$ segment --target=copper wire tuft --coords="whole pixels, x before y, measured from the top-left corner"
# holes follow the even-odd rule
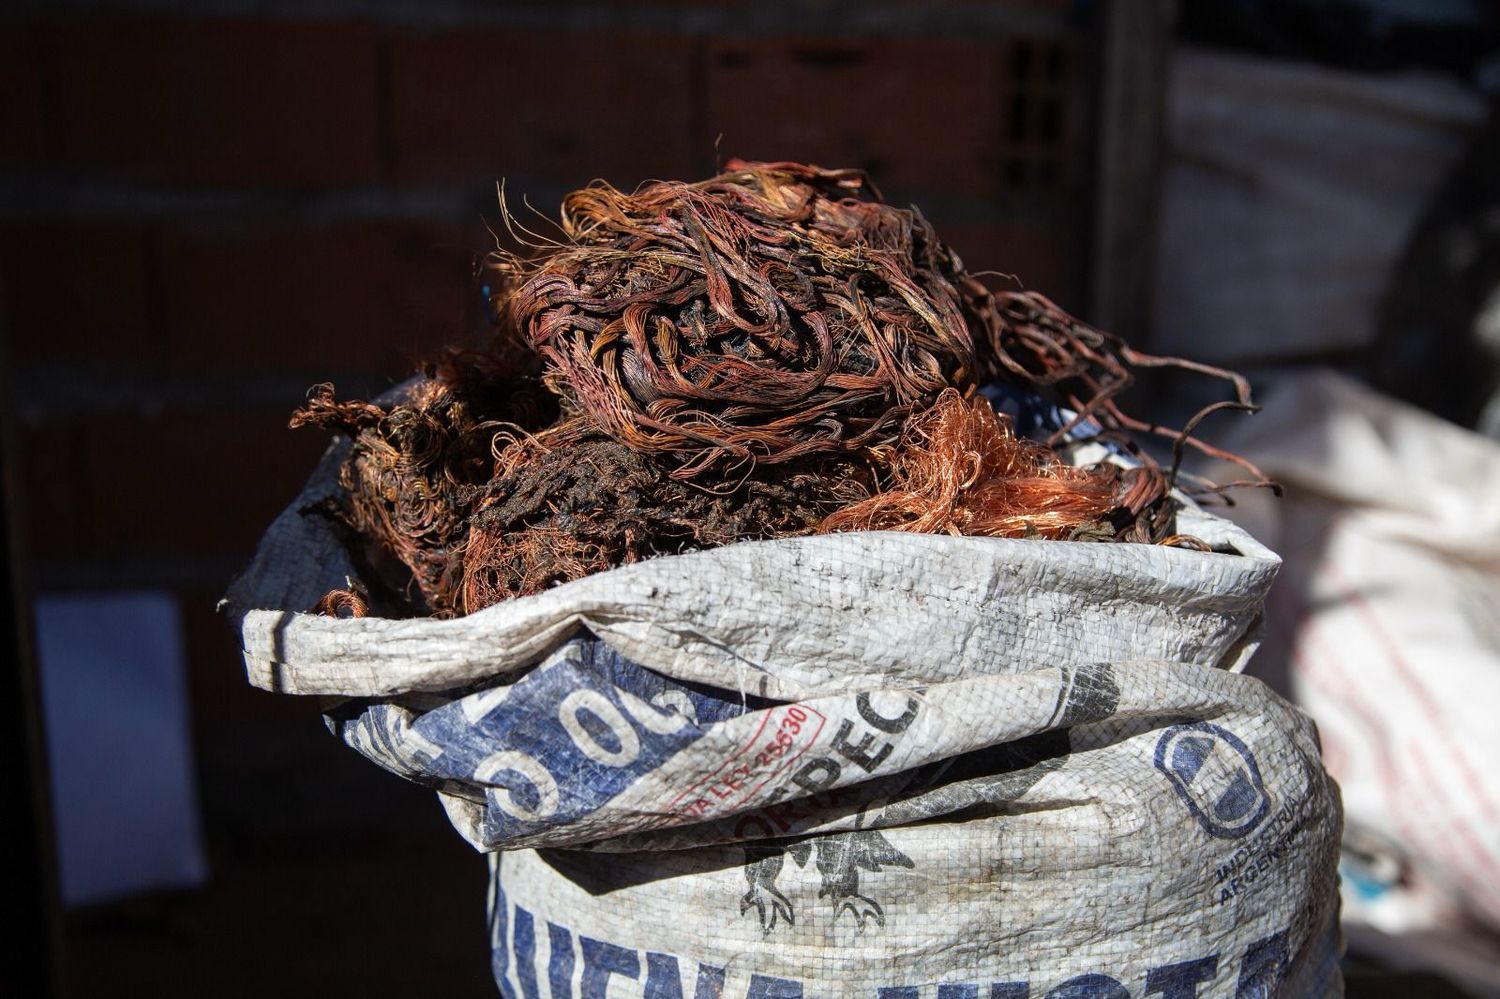
[[[879,449],[876,456],[889,466],[890,487],[833,513],[819,525],[819,531],[888,530],[993,537],[1062,539],[1088,534],[1115,536],[1109,516],[1121,506],[1122,470],[1109,465],[1078,469],[1065,463],[1052,450],[1018,437],[982,396],[964,399],[958,391],[949,388],[928,411],[910,421],[899,443]]]

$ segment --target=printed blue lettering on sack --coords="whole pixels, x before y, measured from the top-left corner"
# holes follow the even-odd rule
[[[478,692],[422,714],[410,726],[418,742],[436,749],[412,777],[420,780],[477,783],[486,787],[485,840],[496,844],[557,825],[568,825],[592,813],[703,736],[714,723],[745,713],[745,704],[673,681],[628,661],[594,638],[573,640],[511,686]],[[384,735],[370,731],[400,723],[371,709],[344,733],[346,741],[357,735],[366,746]]]
[[[673,955],[647,951],[647,977],[644,990],[643,999],[684,999],[684,994],[678,960]],[[700,965],[693,999],[720,999],[726,969]]]
[[[640,972],[640,965],[636,950],[582,936],[580,940],[583,956],[583,971],[581,981],[581,999],[607,999],[609,979],[613,974],[630,979],[638,979]]]
[[[1131,999],[1129,991],[1119,981],[1108,975],[1093,973],[1076,976],[1065,981],[1046,993],[1046,999]]]
[[[751,977],[746,999],[804,999],[803,984],[799,981],[756,974]]]
[[[489,901],[491,908],[489,913],[492,975],[503,999],[516,999],[508,977],[510,949],[507,936],[509,907],[506,895],[497,872],[491,876],[491,895]]]
[[[647,952],[647,978],[642,999],[684,999],[679,963],[676,956],[654,952]],[[699,963],[694,992],[691,999],[721,999],[727,969]]]
[[[536,976],[534,920],[532,914],[518,905],[515,910],[513,934],[513,946],[516,957],[516,966],[517,978],[524,999],[538,999],[539,994]]]
[[[1271,806],[1256,759],[1244,743],[1227,729],[1205,722],[1173,726],[1166,730],[1158,741],[1154,757],[1155,765],[1168,779],[1193,816],[1211,836],[1236,839],[1249,834],[1264,820]]]
[[[1235,999],[1270,999],[1277,994],[1288,965],[1288,931],[1284,930],[1253,943],[1246,949],[1236,988]]]
[[[683,999],[683,993],[679,966],[675,956],[653,952],[648,952],[646,956],[647,964],[647,977],[644,990],[644,999]]]
[[[549,945],[548,979],[553,999],[571,999],[571,985],[574,967],[574,957],[571,931],[548,921]]]
[[[726,977],[726,968],[712,966],[700,963],[694,999],[721,999]]]
[[[1148,971],[1144,993],[1148,996],[1160,994],[1166,999],[1196,999],[1199,985],[1213,979],[1217,972],[1218,960],[1215,956],[1155,968]]]
[[[1238,970],[1232,957],[1210,954],[1148,970],[1139,996],[1162,996],[1166,999],[1196,999],[1201,987],[1213,982],[1220,974],[1236,983],[1235,999],[1271,999],[1283,985],[1290,963],[1290,930],[1284,930],[1250,943],[1240,955]],[[578,936],[584,959],[580,999],[606,995],[612,978],[639,982],[643,963],[646,970],[643,999],[684,999],[679,957]],[[508,902],[497,870],[492,875],[492,936],[496,949],[492,964],[502,997],[514,999],[508,973],[513,969],[524,995],[535,995],[537,959],[531,912]],[[945,999],[1026,999],[1033,994],[1031,981],[1008,981],[989,984],[941,983],[936,986],[903,984],[875,985],[872,990],[875,999]],[[1132,989],[1115,977],[1098,971],[1072,975],[1043,994],[1041,999],[1132,999]],[[735,990],[733,999],[801,999],[809,989],[821,995],[817,984],[751,972],[748,983]],[[566,953],[566,977],[551,976],[552,995],[570,997],[573,965],[572,932],[549,922],[549,968],[559,968],[559,953]],[[693,999],[725,999],[726,968],[699,962]],[[504,929],[508,920],[516,929],[507,942]]]

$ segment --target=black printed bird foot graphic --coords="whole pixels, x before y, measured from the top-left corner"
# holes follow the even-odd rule
[[[753,908],[757,911],[763,933],[769,935],[780,920],[790,925],[795,925],[795,915],[789,899],[776,888],[761,884],[755,884],[741,898],[740,911],[742,916]]]
[[[867,897],[858,894],[841,898],[837,901],[834,918],[835,922],[846,911],[853,917],[858,930],[864,930],[869,923],[882,927],[886,924],[883,909],[878,903]]]

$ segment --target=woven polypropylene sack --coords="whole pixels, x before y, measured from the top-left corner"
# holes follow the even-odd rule
[[[274,524],[227,602],[241,629],[250,681],[269,690],[342,697],[327,715],[334,733],[383,767],[436,788],[458,832],[491,856],[492,965],[502,995],[690,997],[866,996],[887,999],[1131,996],[1314,996],[1340,993],[1335,873],[1341,813],[1309,720],[1241,669],[1251,653],[1277,557],[1226,521],[1187,509],[1179,525],[1217,550],[867,533],[741,544],[626,566],[451,620],[336,619],[302,612],[356,571],[320,507],[336,490],[337,446],[295,504]]]

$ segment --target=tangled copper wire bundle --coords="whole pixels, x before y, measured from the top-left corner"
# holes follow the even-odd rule
[[[497,250],[486,263],[500,329],[489,351],[450,354],[396,400],[340,403],[321,385],[292,421],[345,431],[353,440],[340,474],[345,496],[332,514],[352,531],[372,577],[370,613],[400,609],[449,617],[643,558],[747,540],[859,529],[1196,545],[1173,533],[1181,453],[1189,446],[1243,465],[1252,484],[1269,484],[1257,469],[1193,436],[1203,418],[1220,409],[1252,409],[1245,379],[1214,367],[1141,353],[1030,291],[992,290],[964,267],[917,211],[888,206],[861,173],[793,164],[731,162],[726,173],[699,183],[650,182],[627,194],[600,182],[566,197],[559,241],[535,246],[527,257]],[[1163,366],[1214,377],[1233,385],[1234,399],[1205,407],[1179,430],[1133,418],[1118,401],[1140,370]],[[1051,407],[1042,444],[1022,439],[978,392],[994,385]],[[1081,439],[1095,440],[1136,461],[1073,469],[1058,452]],[[1166,471],[1137,445],[1142,432],[1170,440],[1174,459]],[[330,596],[322,613],[354,613],[349,599]]]
[[[945,387],[972,381],[973,345],[953,280],[959,264],[918,212],[885,205],[860,171],[732,161],[726,173],[701,183],[648,182],[629,194],[599,183],[566,196],[560,221],[567,240],[526,259],[502,252],[490,264],[507,287],[504,312],[550,367],[553,385],[610,435],[640,452],[673,452],[683,463],[673,474],[689,478],[723,458],[775,463],[892,440],[909,412],[930,403]]]
[[[886,205],[861,171],[734,160],[723,174],[701,183],[650,181],[628,194],[600,182],[565,197],[560,224],[565,241],[536,246],[529,257],[498,251],[489,260],[501,311],[546,362],[548,383],[613,438],[638,451],[673,455],[678,477],[693,478],[725,458],[759,464],[886,444],[898,438],[908,416],[929,406],[944,389],[997,381],[1046,395],[1075,413],[1048,441],[1056,445],[1082,424],[1135,451],[1134,433],[1149,432],[1243,465],[1255,483],[1265,483],[1259,470],[1183,431],[1154,427],[1123,412],[1117,397],[1134,383],[1136,369],[1172,367],[1220,378],[1233,385],[1235,399],[1211,408],[1251,409],[1248,385],[1234,373],[1180,359],[1147,355],[1069,315],[1038,292],[988,289],[940,240],[919,211]]]
[[[492,380],[465,367],[435,369],[385,404],[334,401],[329,385],[316,386],[291,423],[342,430],[353,439],[340,471],[343,500],[327,512],[348,527],[373,600],[357,605],[361,615],[375,603],[383,614],[414,610],[439,618],[471,613],[494,603],[645,558],[754,539],[806,535],[833,510],[869,495],[875,476],[861,463],[841,459],[793,462],[770,467],[730,488],[714,491],[673,478],[657,462],[609,438],[585,419],[556,413],[547,425],[525,379]],[[346,590],[330,593],[314,610],[335,616],[355,610]],[[500,409],[497,383],[512,387]]]

